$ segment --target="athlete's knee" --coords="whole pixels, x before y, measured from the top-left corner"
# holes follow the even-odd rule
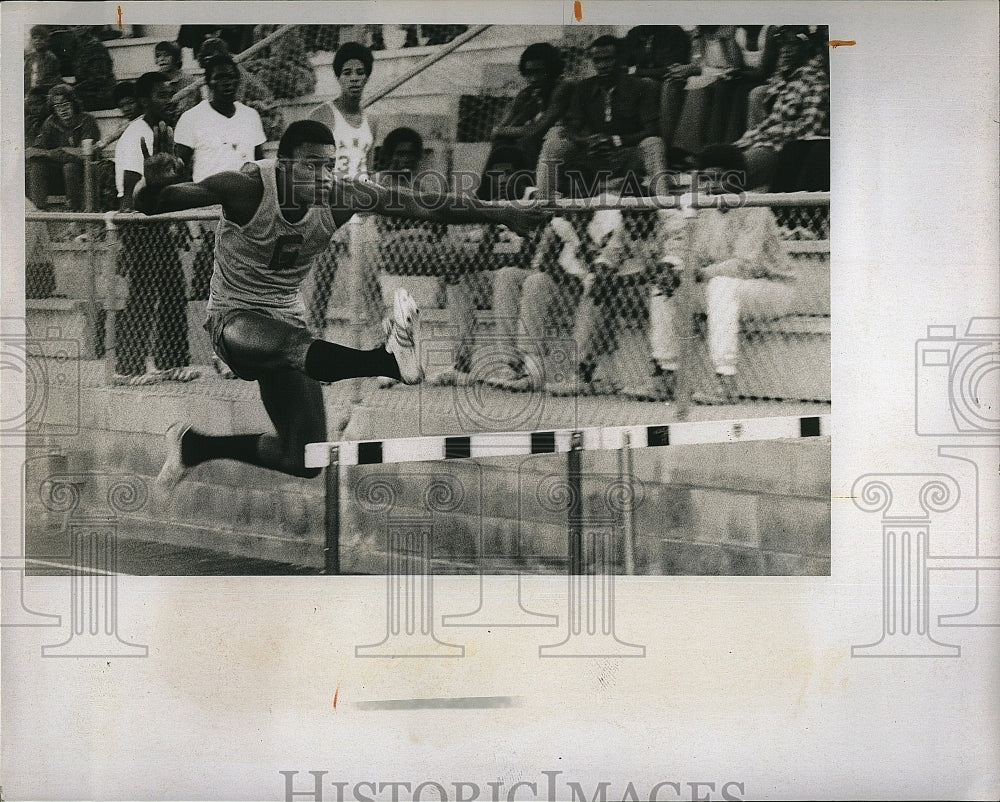
[[[278,468],[283,473],[300,478],[312,479],[318,477],[322,470],[321,468],[309,467],[305,466],[303,453],[296,454],[287,452],[280,457]],[[299,450],[304,452],[304,448]]]

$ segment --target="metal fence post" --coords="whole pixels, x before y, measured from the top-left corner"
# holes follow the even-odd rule
[[[94,149],[94,141],[89,139],[84,139],[81,144],[81,150],[84,169],[84,211],[92,213],[95,209],[95,182],[94,178],[95,166],[93,159]]]
[[[624,565],[626,575],[635,575],[635,529],[633,500],[634,502],[634,481],[630,434],[626,430],[622,435],[622,443],[618,453],[619,478],[623,488],[622,507],[622,521],[624,533]]]
[[[117,273],[117,263],[121,243],[118,229],[114,221],[115,213],[111,211],[105,215],[105,241],[108,245],[105,269],[105,314],[104,323],[105,363],[105,379],[107,386],[111,385],[116,364],[116,332],[115,327],[116,315],[124,303],[118,298]]]
[[[583,571],[582,511],[583,507],[582,490],[581,457],[583,446],[583,432],[574,430],[571,434],[570,450],[567,454],[567,484],[569,493],[568,520],[568,539],[569,571],[570,575],[580,575]]]
[[[674,324],[680,348],[679,361],[675,390],[676,413],[679,420],[686,418],[690,407],[693,381],[693,372],[695,364],[693,342],[694,331],[693,316],[695,312],[694,285],[697,276],[696,253],[694,245],[695,228],[698,212],[692,204],[683,206],[683,213],[685,220],[685,251],[681,274],[681,281],[677,291],[678,309]]]
[[[340,525],[339,480],[340,476],[339,447],[333,444],[329,451],[329,463],[325,472],[325,533],[324,556],[324,574],[340,574],[340,569],[339,549],[340,545]]]

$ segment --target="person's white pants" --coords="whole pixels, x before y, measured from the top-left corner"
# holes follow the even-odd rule
[[[735,375],[738,357],[740,321],[774,319],[788,314],[792,308],[795,293],[793,284],[779,280],[757,279],[750,280],[727,277],[713,277],[705,287],[705,303],[708,320],[708,344],[711,361],[717,373],[725,375]],[[651,356],[664,370],[677,370],[680,350],[675,324],[678,311],[677,296],[667,297],[654,288],[651,298],[650,311],[650,328]]]

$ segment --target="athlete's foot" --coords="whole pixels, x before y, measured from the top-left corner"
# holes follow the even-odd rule
[[[418,384],[423,380],[424,372],[419,363],[416,347],[416,334],[419,323],[419,310],[416,303],[405,288],[397,288],[394,293],[391,312],[383,322],[387,338],[385,345],[385,350],[395,358],[401,379],[405,384],[412,385]]]
[[[156,486],[163,492],[172,493],[177,484],[181,481],[189,470],[189,466],[185,465],[182,458],[182,441],[184,436],[190,428],[190,424],[175,422],[168,427],[165,434],[167,453],[164,463],[155,481]]]

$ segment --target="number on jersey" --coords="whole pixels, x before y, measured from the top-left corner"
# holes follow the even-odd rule
[[[273,253],[269,265],[270,270],[277,272],[289,271],[295,268],[298,262],[299,254],[305,238],[300,234],[280,235],[276,240]]]

